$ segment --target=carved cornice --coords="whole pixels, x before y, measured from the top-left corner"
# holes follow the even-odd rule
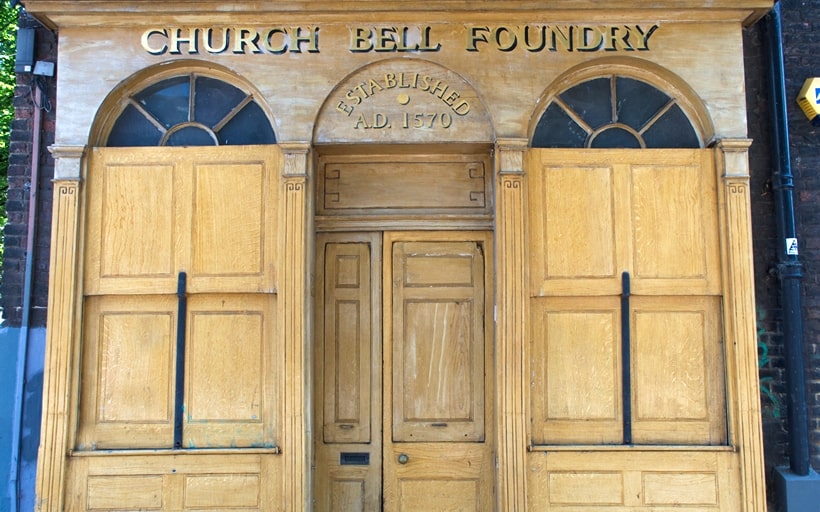
[[[263,15],[281,16],[291,14],[304,17],[324,16],[328,19],[342,20],[382,13],[391,15],[394,22],[397,14],[417,12],[424,15],[434,12],[438,21],[457,21],[466,14],[475,15],[493,11],[506,13],[510,16],[520,15],[522,20],[531,19],[534,12],[561,17],[565,23],[577,18],[592,21],[615,20],[619,14],[632,20],[640,17],[656,19],[660,16],[669,21],[727,21],[752,23],[767,13],[773,7],[773,0],[667,0],[651,2],[651,6],[637,7],[635,0],[610,0],[603,9],[599,0],[554,0],[550,2],[531,0],[440,0],[433,5],[425,1],[344,0],[340,1],[316,0],[297,0],[289,2],[268,2],[259,0],[239,2],[201,1],[157,2],[152,0],[25,0],[26,10],[52,27],[108,25],[128,26],[153,22],[159,17],[182,23],[239,23],[258,22]]]

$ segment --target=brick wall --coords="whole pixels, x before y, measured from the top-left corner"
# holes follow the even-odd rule
[[[7,206],[8,220],[5,230],[5,248],[0,289],[0,306],[7,326],[19,326],[21,322],[24,284],[31,175],[32,135],[35,106],[33,102],[33,76],[29,74],[18,74],[14,100],[15,116],[11,132],[8,177],[9,185]],[[32,309],[30,313],[30,326],[35,327],[45,326],[46,316],[52,196],[53,160],[47,149],[54,142],[55,120],[55,78],[43,78],[48,102],[44,101],[42,107],[52,106],[50,111],[42,110],[42,123],[39,176],[36,240],[33,255],[34,275],[32,285]],[[56,62],[56,36],[23,14],[20,19],[20,27],[37,28],[35,59]]]
[[[799,259],[803,267],[802,293],[804,328],[803,334],[812,464],[815,469],[820,468],[820,171],[820,130],[811,126],[800,110],[795,100],[806,77],[820,76],[820,24],[816,21],[820,15],[820,3],[815,0],[781,0],[787,105],[792,169],[795,179],[795,210],[800,249]],[[774,465],[788,465],[787,439],[788,425],[778,280],[770,272],[777,262],[776,250],[780,242],[776,234],[774,202],[771,185],[772,138],[766,53],[761,22],[745,31],[744,37],[747,80],[747,104],[749,112],[749,136],[755,140],[750,153],[752,175],[751,183],[758,335],[761,393],[766,464],[770,472]]]

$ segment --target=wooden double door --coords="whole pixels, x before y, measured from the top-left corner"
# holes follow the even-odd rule
[[[316,245],[314,384],[314,509],[320,511],[476,511],[493,509],[492,352],[491,233],[482,232],[399,232],[319,234]]]

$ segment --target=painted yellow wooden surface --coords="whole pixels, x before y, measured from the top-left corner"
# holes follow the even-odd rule
[[[281,493],[271,494],[266,490],[284,483],[280,464],[273,464],[282,435],[282,403],[284,375],[276,284],[280,153],[277,147],[238,147],[167,151],[151,148],[95,151],[88,170],[88,194],[82,351],[78,362],[80,387],[73,454],[65,463],[70,469],[65,491],[72,509],[193,509],[234,507],[239,510],[274,510],[284,503]],[[172,451],[174,436],[175,360],[179,317],[176,280],[178,271],[188,273],[185,343],[184,404],[181,450]],[[142,472],[123,474],[119,467],[132,468],[136,461]],[[175,460],[186,460],[187,470],[173,466]],[[219,457],[206,454],[215,449],[224,450]],[[221,460],[221,469],[214,471],[215,460]],[[139,191],[148,191],[143,202]],[[256,460],[254,470],[246,464]]]
[[[277,233],[275,211],[278,198],[278,150],[231,146],[220,148],[112,148],[94,150],[91,160],[92,171],[88,175],[88,213],[84,294],[175,293],[178,272],[185,271],[188,275],[188,290],[192,293],[231,291],[270,292],[275,290],[275,266]]]
[[[489,252],[489,241],[485,234],[386,232],[382,259],[381,233],[321,235],[317,241],[321,314],[317,327],[322,364],[315,366],[323,436],[316,439],[316,482],[314,491],[319,510],[379,510],[383,498],[386,510],[492,510],[491,426],[487,424],[488,407],[485,376],[490,367],[491,349],[487,340],[485,252]],[[369,456],[367,465],[342,465],[340,458],[346,454]],[[384,365],[378,364],[382,357],[379,334],[385,332]],[[382,281],[381,261],[388,263]],[[382,327],[380,318],[393,318]]]
[[[721,284],[718,232],[716,180],[712,152],[697,150],[662,150],[616,151],[533,150],[530,154],[530,204],[543,204],[544,208],[532,211],[529,235],[531,250],[530,286],[532,295],[620,295],[622,271],[631,273],[632,293],[658,295],[713,295],[720,292]]]
[[[712,452],[682,451],[587,451],[569,450],[557,452],[533,452],[528,457],[529,509],[564,512],[601,511],[608,512],[694,510],[709,512],[742,510],[740,503],[737,461],[735,454],[728,450]]]
[[[75,484],[68,488],[65,510],[79,511],[130,510],[172,510],[185,511],[220,510],[263,511],[284,510],[281,505],[282,480],[280,476],[282,468],[280,455],[228,452],[217,454],[193,454],[189,453],[169,454],[121,454],[117,456],[88,456],[71,458],[68,468],[69,480]]]
[[[381,505],[381,456],[382,436],[381,407],[382,402],[380,365],[382,349],[381,342],[381,236],[377,233],[320,234],[316,241],[317,289],[315,323],[316,349],[314,353],[315,383],[315,420],[317,434],[314,438],[315,464],[313,493],[317,510],[338,511],[359,511],[378,510]],[[341,465],[341,453],[354,454],[358,457],[367,457],[367,464]]]
[[[482,233],[409,233],[385,233],[384,248],[384,370],[384,510],[490,510],[494,507],[492,401],[492,355],[490,309],[485,293],[492,289],[485,261],[493,261],[489,235]]]

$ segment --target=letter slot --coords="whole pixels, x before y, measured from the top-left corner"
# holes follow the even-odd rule
[[[355,465],[364,466],[369,465],[370,454],[366,452],[341,452],[340,455],[340,465]]]

